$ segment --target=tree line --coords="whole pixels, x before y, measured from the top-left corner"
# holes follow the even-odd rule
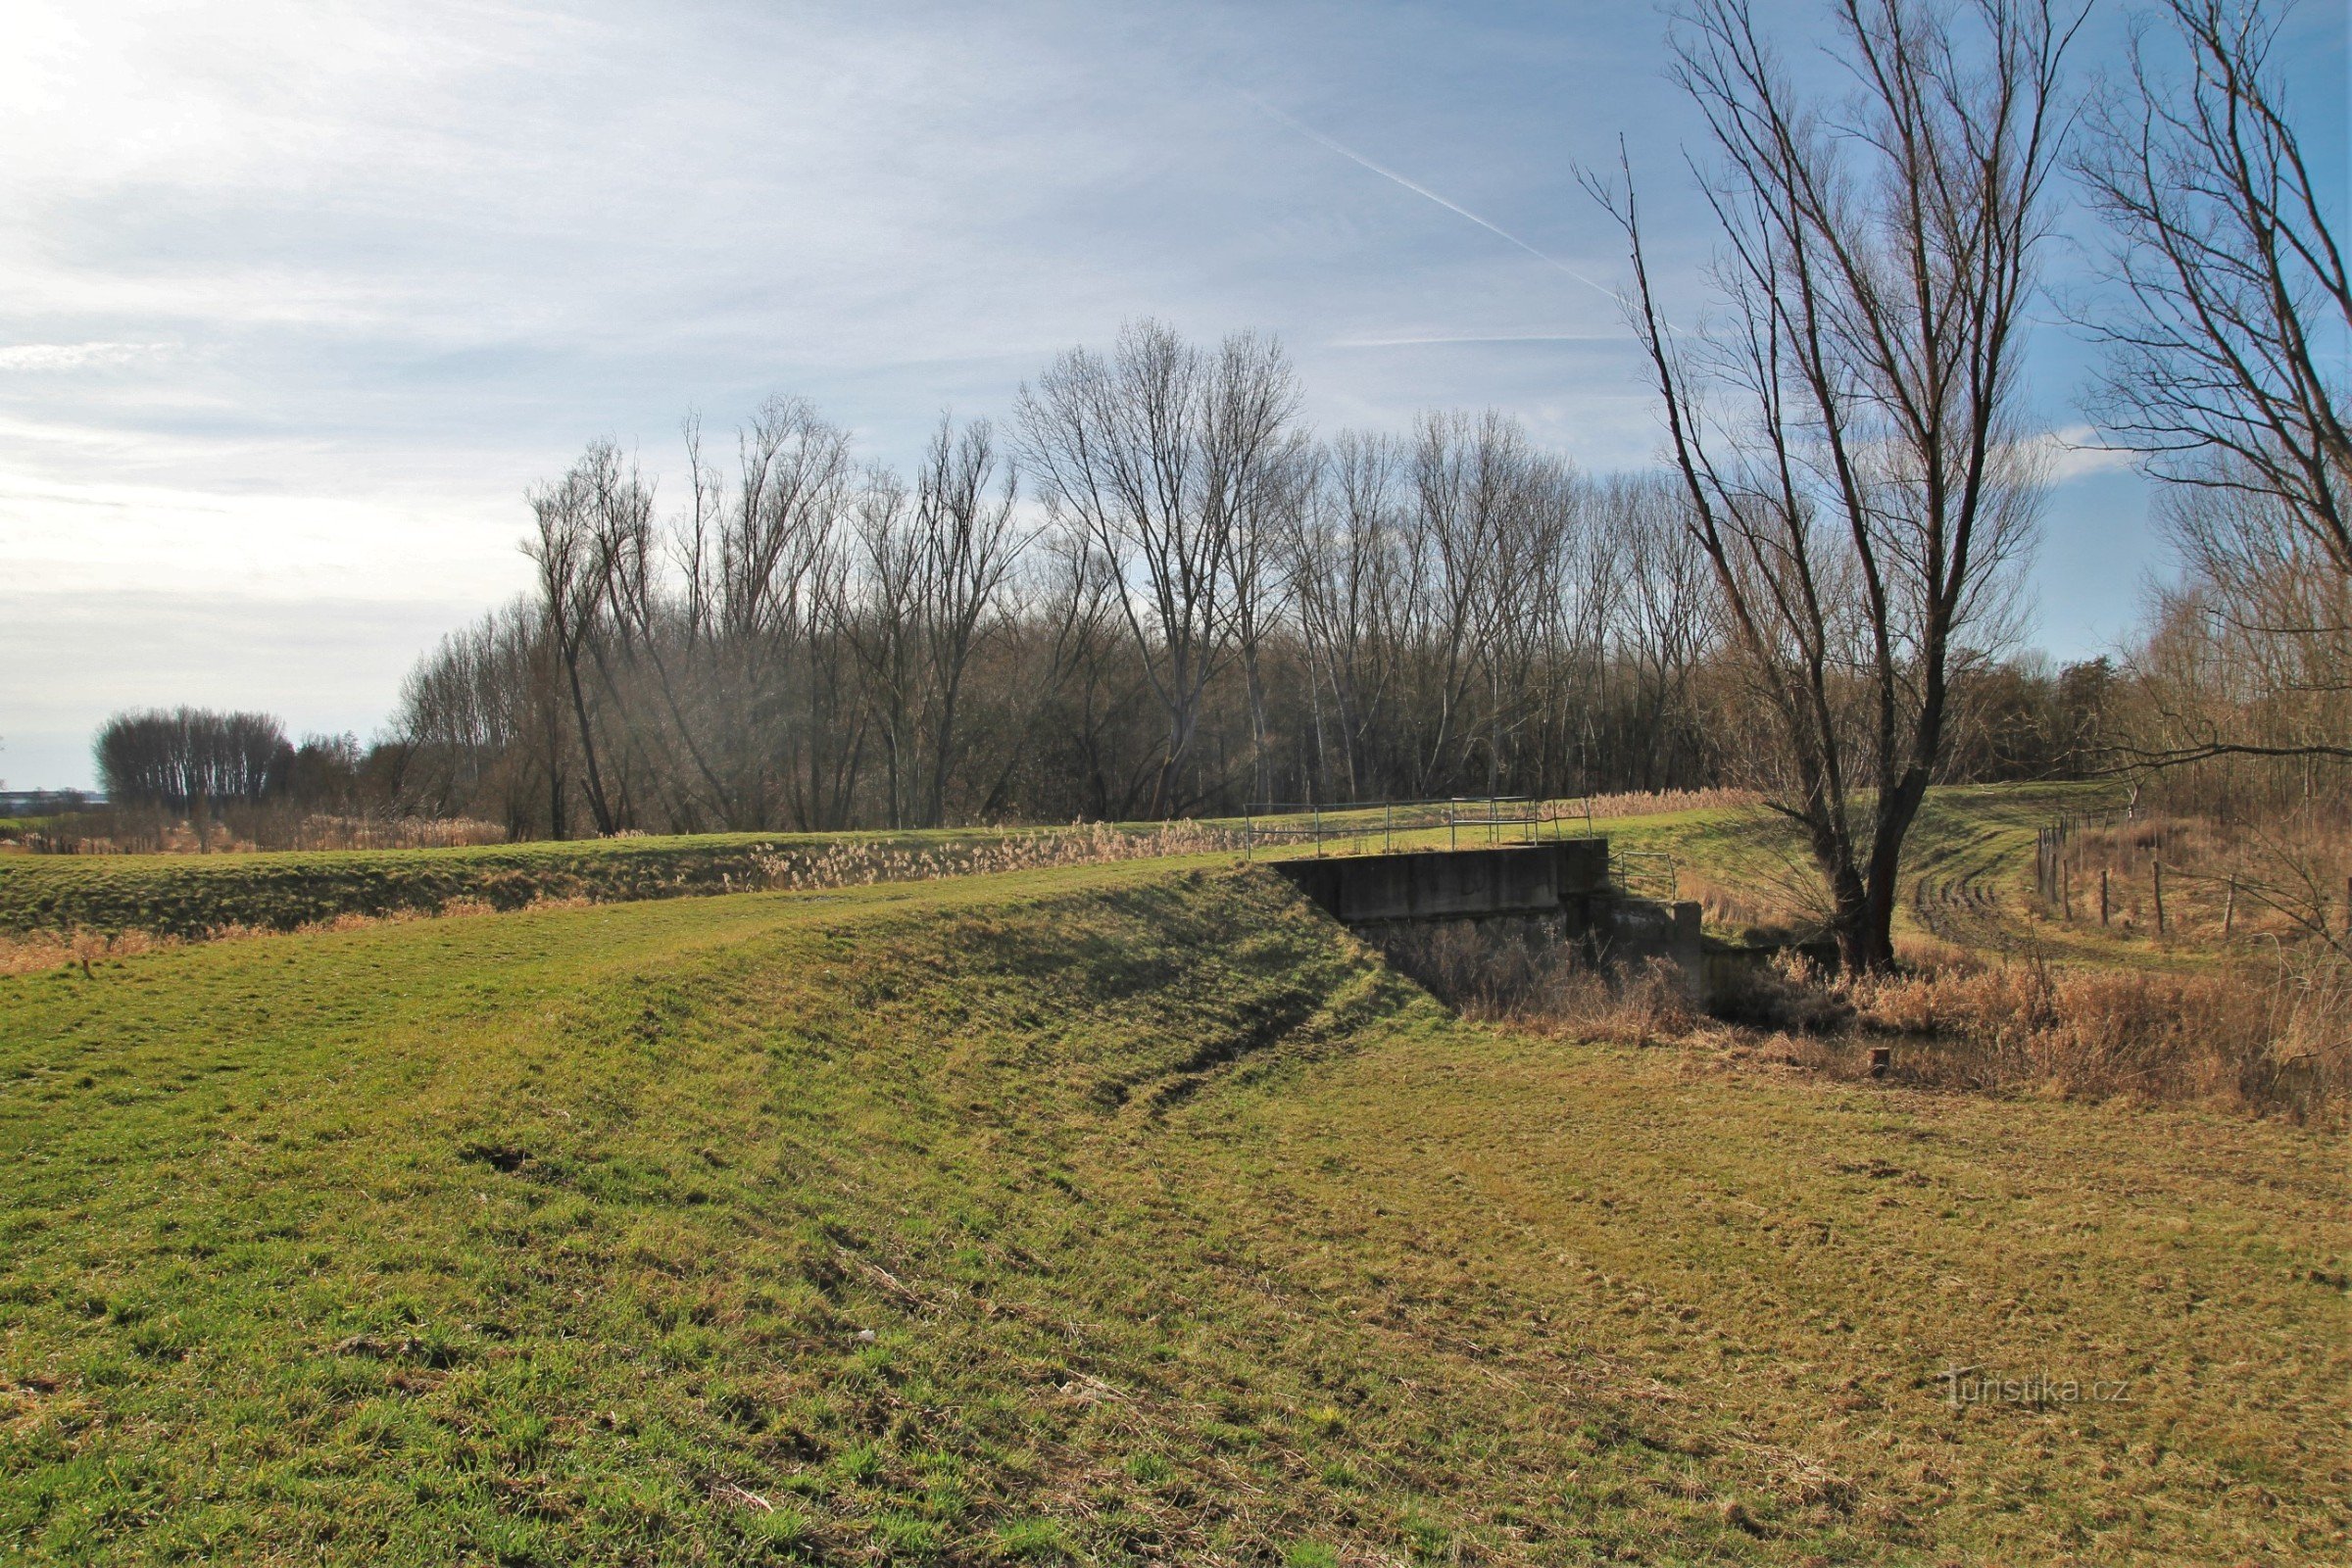
[[[288,740],[281,720],[270,714],[245,711],[224,712],[185,707],[118,713],[103,726],[94,744],[98,770],[110,806],[199,817],[229,808],[282,803],[311,809],[351,808],[363,795],[382,796],[380,777],[372,790],[364,782],[368,760],[355,735],[310,735],[297,745]]]
[[[421,812],[487,815],[525,835],[1230,814],[1254,804],[1696,787],[1724,777],[1730,683],[1710,588],[1678,493],[1663,476],[1587,476],[1500,414],[1431,413],[1405,436],[1346,431],[1316,440],[1299,424],[1298,380],[1275,341],[1244,333],[1204,347],[1146,320],[1104,352],[1071,350],[1020,392],[1012,431],[942,420],[913,474],[856,463],[847,434],[799,400],[774,401],[738,429],[723,472],[690,426],[679,499],[664,515],[654,479],[607,441],[533,495],[536,594],[450,637],[411,677],[398,729],[402,792]],[[1971,756],[1972,765],[2049,772],[2072,745],[2054,731],[2034,756]],[[1984,649],[1964,657],[1988,696],[2034,682]]]

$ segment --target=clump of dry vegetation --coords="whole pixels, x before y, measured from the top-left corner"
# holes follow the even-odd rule
[[[2036,1089],[2072,1097],[2218,1102],[2298,1120],[2335,1120],[2352,1104],[2352,968],[2330,952],[2284,952],[2268,975],[2243,969],[2190,973],[1963,959],[1840,984],[1857,1008],[1860,1033],[1909,1042],[1895,1054],[1896,1070],[1910,1082],[1975,1089]]]
[[[1755,790],[1737,788],[1704,788],[1632,792],[1595,796],[1577,802],[1578,812],[1597,820],[1655,815],[1705,809],[1746,810],[1762,805],[1764,797]]]
[[[2352,806],[2333,800],[2308,802],[2287,809],[2177,814],[2146,813],[2125,820],[2068,828],[2058,849],[2058,898],[2050,901],[2078,922],[2103,917],[2110,926],[2146,934],[2162,930],[2173,936],[2329,940],[2352,930]]]
[[[1464,1015],[1566,1039],[1699,1046],[1732,1060],[1799,1067],[1830,1077],[1872,1074],[1874,1052],[1885,1051],[1884,1076],[1912,1086],[1994,1093],[2040,1093],[2075,1099],[2215,1103],[2302,1122],[2335,1122],[2352,1110],[2352,967],[2328,951],[2286,951],[2268,974],[2243,968],[2193,973],[1988,960],[1946,943],[1907,943],[1903,969],[1886,976],[1832,976],[1792,953],[1719,988],[1704,1011],[1690,1004],[1677,978],[1661,968],[1613,975],[1593,968],[1579,944],[1563,939],[1555,922],[1460,922],[1396,932],[1382,945],[1389,961]]]
[[[755,855],[765,888],[792,891],[821,890],[956,875],[976,875],[1190,855],[1237,852],[1245,846],[1243,834],[1182,819],[1139,830],[1098,821],[981,839],[912,845],[852,838]]]
[[[111,932],[80,928],[0,934],[0,978],[77,966],[86,974],[99,962],[183,948],[192,941],[234,941],[266,936],[351,931],[436,918],[456,918],[506,912],[485,899],[454,897],[436,909],[404,908],[377,913],[346,911],[288,929],[241,922],[217,928],[198,940],[133,928]],[[589,907],[594,901],[577,897],[541,896],[521,907],[535,912]]]
[[[1387,934],[1379,946],[1388,961],[1464,1016],[1570,1039],[1628,1041],[1644,1045],[1686,1038],[1700,1019],[1679,975],[1668,965],[1654,963],[1629,973],[1595,968],[1581,945],[1567,937],[1557,919],[1526,918],[1404,925]]]
[[[249,808],[228,810],[214,818],[174,818],[125,809],[89,811],[48,818],[18,835],[18,842],[30,853],[69,855],[159,854],[220,854],[287,851],[439,849],[506,844],[511,836],[501,824],[470,817],[375,817]]]
[[[333,930],[411,919],[760,891],[810,891],[1234,851],[1240,834],[1179,820],[1139,829],[1101,823],[930,840],[838,838],[806,842],[650,840],[638,835],[575,846],[530,846],[515,855],[397,858],[273,856],[247,859],[148,862],[125,858],[25,861],[0,887],[0,975],[29,973],[140,954],[163,946],[288,932]]]

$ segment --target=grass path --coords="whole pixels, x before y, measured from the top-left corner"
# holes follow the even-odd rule
[[[1686,1054],[1558,1046],[1459,1024],[1263,873],[1132,863],[803,895],[718,897],[252,939],[0,981],[0,1554],[43,1560],[449,1563],[1073,1560],[1255,1562],[2327,1562],[2352,1524],[2342,1147],[2309,1134],[2208,1115],[1936,1097],[1719,1071]],[[1938,1371],[1970,1363],[1998,1375],[2126,1383],[2119,1401],[1948,1403]]]

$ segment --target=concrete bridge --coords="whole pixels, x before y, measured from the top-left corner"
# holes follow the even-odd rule
[[[1632,896],[1610,879],[1608,840],[1597,837],[1453,851],[1434,850],[1265,861],[1331,915],[1355,928],[1433,920],[1538,917],[1559,920],[1563,936],[1586,943],[1595,960],[1623,965],[1664,956],[1678,965],[1694,997],[1702,990],[1706,973],[1697,904],[1664,903]]]

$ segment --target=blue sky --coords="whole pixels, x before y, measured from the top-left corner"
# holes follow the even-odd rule
[[[1617,4],[670,5],[104,5],[17,0],[0,76],[0,777],[12,787],[88,784],[90,732],[117,708],[184,702],[268,709],[300,729],[374,730],[413,662],[445,630],[522,588],[523,491],[596,436],[619,436],[674,481],[683,413],[722,430],[770,391],[809,395],[877,460],[904,460],[941,410],[997,415],[1051,354],[1149,313],[1203,337],[1245,325],[1280,333],[1303,371],[1315,424],[1400,427],[1425,406],[1498,406],[1594,470],[1648,462],[1658,434],[1631,341],[1605,290],[1626,274],[1611,229],[1573,179],[1629,138],[1670,285],[1692,303],[1708,243],[1681,159],[1692,120],[1665,80],[1661,16]],[[2062,456],[2036,570],[2036,643],[2063,659],[2103,650],[2130,628],[2143,581],[2162,566],[2140,479],[2099,453]],[[2343,170],[2345,13],[2323,4],[2292,20],[2294,86],[2317,152]],[[2053,322],[2036,336],[2033,401],[2050,429],[2079,432],[2085,351]],[[2079,63],[2112,65],[2128,13],[2100,11]],[[1791,53],[1825,35],[1815,5],[1771,10]]]

